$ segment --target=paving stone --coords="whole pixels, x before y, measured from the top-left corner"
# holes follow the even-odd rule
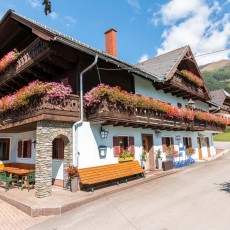
[[[55,216],[46,216],[32,217],[23,212],[15,207],[9,204],[2,200],[0,200],[0,205],[1,209],[0,216],[0,230],[24,230],[29,228],[44,221],[53,217]]]

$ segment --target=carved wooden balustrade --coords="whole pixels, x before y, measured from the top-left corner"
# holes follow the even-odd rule
[[[185,119],[181,119],[167,116],[166,114],[148,109],[134,108],[127,107],[123,105],[119,104],[114,104],[108,103],[105,99],[99,106],[87,108],[86,112],[88,120],[92,123],[100,123],[105,125],[109,125],[122,126],[128,127],[128,126],[137,128],[138,127],[145,128],[173,130],[183,130],[200,131],[204,130],[217,131],[222,131],[226,128],[222,125],[218,125],[202,121],[194,120],[196,121],[190,121]]]
[[[187,90],[200,97],[204,97],[204,93],[205,93],[203,88],[199,87],[195,84],[188,80],[184,77],[182,76],[184,75],[180,74],[178,73],[179,72],[175,73],[171,81],[172,84],[176,85],[181,88],[187,88]]]
[[[0,85],[5,82],[12,78],[23,70],[28,67],[45,54],[49,52],[48,44],[44,42],[40,39],[38,38],[32,43],[23,51],[20,54],[17,59],[13,62],[9,64],[9,68],[8,66],[4,71],[0,73]]]
[[[39,120],[53,120],[71,122],[75,122],[79,120],[79,96],[71,95],[70,97],[64,100],[56,100],[50,99],[46,96],[42,97],[37,97],[31,98],[29,104],[16,110],[11,110],[4,113],[0,114],[0,129],[4,129],[4,127],[13,127],[15,124],[20,125],[27,123],[35,122]]]

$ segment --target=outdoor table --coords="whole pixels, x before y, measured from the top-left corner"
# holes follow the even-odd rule
[[[5,167],[1,170],[8,172],[10,175],[8,176],[12,177],[12,171],[19,169],[20,168],[10,167]]]
[[[30,170],[24,169],[13,169],[9,171],[12,172],[10,173],[20,176],[25,176],[27,180],[27,174],[28,174]],[[25,185],[26,186],[29,184],[25,183],[24,185],[22,183],[21,186],[24,186]]]

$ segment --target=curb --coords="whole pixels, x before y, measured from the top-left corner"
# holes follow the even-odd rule
[[[28,215],[32,217],[45,216],[54,215],[58,215],[64,213],[73,209],[94,201],[109,195],[132,188],[156,179],[170,175],[174,174],[187,169],[187,167],[183,167],[185,168],[174,169],[167,171],[163,171],[155,174],[147,173],[145,178],[142,178],[135,180],[130,181],[128,184],[123,183],[113,189],[112,190],[99,193],[97,193],[97,189],[95,192],[93,196],[88,198],[82,198],[84,199],[69,203],[67,203],[61,206],[51,207],[38,208],[21,203],[8,197],[6,197],[2,195],[0,195],[0,199],[1,199],[6,202],[22,211]]]

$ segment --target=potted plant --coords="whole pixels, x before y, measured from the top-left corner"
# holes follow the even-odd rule
[[[130,151],[123,149],[125,150],[122,150],[120,154],[118,159],[119,163],[130,161],[133,161],[134,159],[134,154],[129,152]]]
[[[187,154],[191,155],[195,153],[195,148],[189,147],[187,148],[186,149],[186,154]]]
[[[156,168],[158,169],[162,169],[162,155],[161,157],[162,152],[161,149],[159,149],[155,151],[156,157]]]
[[[166,150],[166,157],[171,157],[169,158],[178,157],[178,151],[177,151],[173,148],[175,147],[171,145],[167,147]]]
[[[78,186],[78,178],[79,176],[78,171],[78,167],[73,165],[69,165],[69,166],[66,171],[68,176],[68,178],[71,184],[71,191],[73,192],[77,192]]]
[[[148,159],[147,153],[144,149],[141,154],[141,164],[143,169],[145,169],[145,166]]]

